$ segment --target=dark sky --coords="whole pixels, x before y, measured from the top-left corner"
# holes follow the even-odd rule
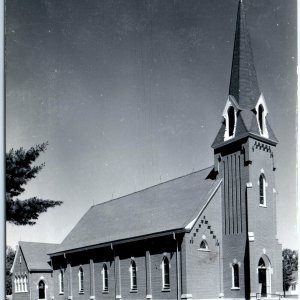
[[[49,141],[49,147],[38,162],[45,162],[46,166],[36,179],[29,184],[24,197],[35,196],[64,201],[63,206],[51,210],[42,216],[35,227],[20,227],[7,225],[7,243],[14,246],[18,239],[49,242],[60,242],[90,206],[208,166],[213,164],[213,151],[210,146],[220,126],[221,116],[228,94],[237,6],[238,0],[105,0],[39,0],[7,0],[6,5],[6,136],[7,148],[29,147],[45,141]],[[296,0],[254,0],[248,2],[248,21],[259,84],[268,104],[270,124],[280,142],[277,148],[278,232],[279,238],[284,246],[295,248],[297,244],[296,225],[296,90]]]

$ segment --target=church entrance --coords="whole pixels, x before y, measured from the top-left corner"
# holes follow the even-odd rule
[[[38,283],[39,296],[39,300],[45,299],[45,284],[43,280],[40,280],[39,285]]]
[[[258,282],[259,284],[261,297],[267,297],[269,293],[270,295],[271,293],[271,267],[269,259],[264,255],[266,257],[261,257],[258,264]]]

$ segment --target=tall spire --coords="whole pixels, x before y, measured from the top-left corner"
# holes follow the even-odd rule
[[[245,10],[244,3],[240,0],[239,3],[237,15],[236,28],[233,54],[231,75],[229,91],[229,95],[234,96],[240,107],[246,109],[253,109],[255,106],[260,95],[260,92],[257,80],[252,51],[250,40],[250,36],[247,27]]]
[[[229,95],[223,113],[223,117],[221,127],[212,145],[214,149],[221,147],[228,143],[232,143],[240,139],[250,136],[261,139],[267,140],[275,145],[278,141],[275,136],[267,120],[267,116],[268,112],[265,100],[259,88],[256,74],[250,40],[250,36],[248,31],[246,22],[245,5],[242,0],[239,0],[236,25],[231,74],[229,91]],[[229,110],[235,113],[230,115]],[[260,110],[257,109],[262,106]]]

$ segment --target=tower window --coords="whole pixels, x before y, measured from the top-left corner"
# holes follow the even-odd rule
[[[165,255],[162,261],[162,283],[163,289],[169,289],[170,287],[170,274],[169,261],[167,257]]]
[[[108,265],[104,264],[102,270],[102,274],[103,288],[103,292],[107,292],[108,290],[108,271],[107,266]]]
[[[231,105],[231,107],[229,107],[228,112],[228,123],[229,137],[233,136],[235,123],[235,114],[234,109]]]
[[[267,138],[269,137],[268,130],[266,122],[266,115],[268,114],[268,110],[263,96],[261,94],[261,96],[258,101],[255,108],[256,113],[257,123],[260,135],[265,137]]]
[[[259,204],[262,206],[266,206],[266,183],[264,174],[261,174],[259,178]]]
[[[235,288],[239,288],[239,265],[236,263],[232,265],[232,286],[233,290]]]
[[[259,125],[261,133],[262,134],[264,134],[264,108],[262,104],[260,104],[258,108],[258,117]]]
[[[136,264],[134,260],[131,261],[130,270],[130,276],[131,290],[137,290],[137,271]]]

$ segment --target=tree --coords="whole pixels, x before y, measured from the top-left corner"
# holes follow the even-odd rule
[[[283,261],[283,287],[284,293],[288,290],[293,280],[293,273],[294,271],[298,271],[298,253],[296,250],[292,250],[287,248],[282,251]]]
[[[35,197],[30,198],[25,200],[21,200],[17,198],[19,195],[25,191],[24,185],[25,185],[39,173],[45,165],[44,163],[36,166],[33,164],[42,152],[46,150],[48,143],[42,143],[42,144],[32,147],[27,151],[22,147],[16,150],[12,149],[6,154],[6,220],[11,223],[18,225],[32,225],[36,224],[35,220],[37,220],[40,214],[47,211],[47,209],[62,204],[62,201],[45,200]]]
[[[6,257],[5,272],[6,270],[5,278],[5,282],[6,288],[5,286],[6,291],[6,295],[11,295],[12,293],[12,281],[10,271],[12,267],[14,259],[16,253],[10,246],[6,246]]]

